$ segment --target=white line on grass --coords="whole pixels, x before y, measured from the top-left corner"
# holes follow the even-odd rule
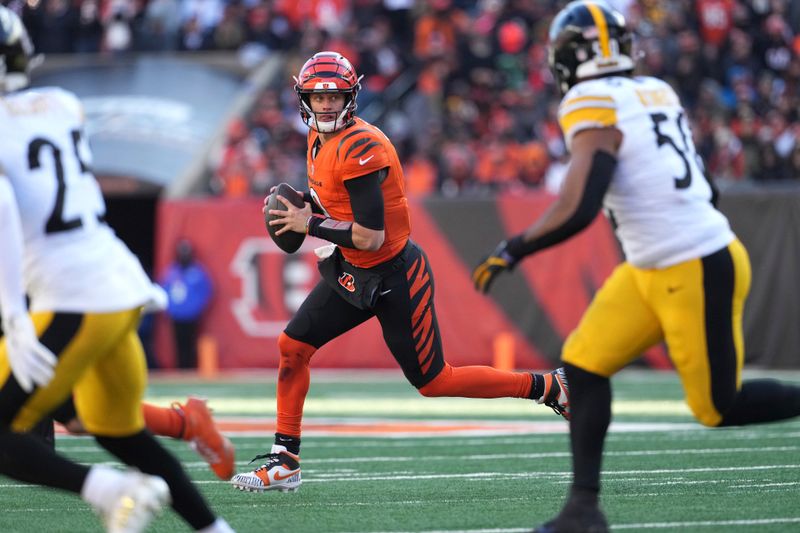
[[[521,459],[547,459],[566,458],[570,457],[570,451],[556,452],[513,453],[459,455],[456,459],[451,455],[395,456],[361,456],[358,460],[359,464],[368,463],[385,463],[451,461],[455,459],[462,461],[475,461]],[[612,451],[605,452],[607,457],[634,457],[643,456],[652,457],[677,455],[686,456],[695,456],[764,453],[783,453],[796,452],[800,450],[800,446],[776,446],[774,447],[754,447],[648,450]],[[332,464],[338,464],[351,459],[344,457],[304,459],[303,465]],[[208,467],[207,463],[200,461],[186,461],[182,463],[188,469],[203,469]],[[98,449],[88,447],[84,448],[69,448],[70,454],[79,451],[95,453]],[[729,468],[724,467],[705,469],[708,470],[733,470],[747,468],[738,466]],[[112,465],[117,464],[113,461],[100,463]],[[768,465],[754,468],[773,468]],[[798,464],[790,467],[798,468]],[[655,472],[670,472],[668,471],[651,471]]]
[[[614,530],[633,529],[653,529],[676,528],[711,527],[727,526],[738,527],[745,527],[763,525],[800,523],[800,518],[772,518],[770,519],[755,519],[733,520],[681,522],[662,522],[627,524],[610,525],[610,529]],[[415,533],[514,533],[531,531],[530,527],[524,528],[504,528],[474,529],[428,530],[418,531]],[[383,532],[371,532],[374,533],[412,533],[401,531],[385,531]]]
[[[352,476],[347,478],[347,482],[378,481],[418,480],[425,479],[484,479],[501,477],[505,479],[523,479],[568,477],[572,475],[571,471],[542,471],[520,472],[504,472],[499,474],[496,470],[488,472],[476,472],[470,473],[394,475],[373,475],[367,474],[362,477]],[[732,467],[697,468],[653,470],[646,470],[604,471],[603,474],[608,476],[627,475],[651,476],[667,473],[690,473],[734,471],[738,472],[747,471],[781,470],[790,469],[800,469],[800,465],[785,465],[742,466]],[[342,482],[341,476],[335,478],[327,479],[313,477],[302,481],[310,483]]]
[[[763,525],[800,523],[800,517],[791,517],[789,518],[751,519],[731,520],[699,521],[673,522],[661,522],[611,525],[611,529],[615,530],[628,529],[652,529],[675,528],[713,527],[724,526],[728,526],[741,527]]]
[[[661,450],[608,451],[605,455],[609,457],[663,456],[674,455],[724,455],[735,453],[793,452],[800,450],[800,446],[784,446],[780,447],[738,448],[675,449]],[[520,459],[539,459],[566,458],[571,456],[570,451],[562,452],[508,453],[458,455],[457,460],[472,461]],[[453,455],[423,455],[421,456],[394,456],[358,457],[358,463],[370,462],[374,463],[389,462],[406,462],[449,461],[456,459]],[[342,463],[350,458],[325,458],[304,460],[304,464]]]
[[[499,413],[506,415],[542,416],[552,416],[551,411],[542,409],[528,401],[516,399],[444,398],[427,398],[415,395],[395,394],[391,395],[356,397],[352,395],[337,397],[332,403],[331,398],[308,397],[304,405],[304,413],[309,416],[364,415],[368,416],[395,415],[401,414],[427,416],[434,415],[495,416]],[[690,415],[690,411],[683,400],[619,400],[612,403],[613,414],[682,415]],[[240,413],[271,416],[276,414],[276,398],[217,397],[212,399],[211,405],[217,414]],[[174,400],[174,396],[149,396],[145,399],[150,403],[162,406],[169,406]]]
[[[506,472],[499,474],[495,471],[484,472],[437,474],[406,474],[396,475],[395,471],[380,475],[362,474],[356,475],[352,474],[348,476],[347,482],[416,480],[429,479],[480,479],[495,478],[499,475],[506,479],[567,478],[572,475],[572,471],[541,471],[519,472]],[[642,476],[645,481],[652,475],[734,471],[737,472],[775,470],[800,469],[800,465],[792,464],[783,464],[779,465],[742,466],[730,467],[694,468],[652,470],[607,470],[602,473],[607,476],[633,475]],[[304,483],[315,483],[342,482],[341,475],[333,478],[312,477],[304,479]],[[0,484],[0,489],[31,487],[36,486],[16,483]],[[226,483],[228,481],[204,480],[199,480],[195,483],[207,484]],[[189,463],[198,466],[207,467],[206,463]],[[317,470],[307,470],[308,474],[317,473]],[[112,466],[116,463],[97,463]]]

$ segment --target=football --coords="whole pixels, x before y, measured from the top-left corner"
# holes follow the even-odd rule
[[[265,214],[265,222],[268,233],[277,246],[286,253],[293,253],[299,249],[305,238],[306,234],[293,231],[289,231],[280,235],[275,234],[282,226],[278,225],[273,226],[269,224],[270,221],[281,216],[270,215],[268,210],[286,210],[285,205],[277,199],[278,195],[282,196],[297,207],[302,208],[305,202],[295,189],[286,183],[280,183],[269,197],[267,203],[267,211]]]

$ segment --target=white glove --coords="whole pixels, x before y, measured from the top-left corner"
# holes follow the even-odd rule
[[[46,386],[54,376],[57,359],[55,355],[38,340],[33,323],[27,314],[3,317],[3,325],[10,368],[17,381],[25,392],[32,392],[34,385]]]
[[[143,314],[154,313],[164,311],[168,306],[168,296],[166,292],[162,287],[155,283],[151,283],[151,293],[147,302],[145,302],[143,309]]]

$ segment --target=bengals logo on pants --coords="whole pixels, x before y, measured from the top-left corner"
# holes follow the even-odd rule
[[[338,279],[339,284],[347,290],[347,291],[352,293],[355,292],[355,281],[353,276],[349,273],[343,272]]]

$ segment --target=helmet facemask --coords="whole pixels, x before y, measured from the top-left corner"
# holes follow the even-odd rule
[[[340,130],[351,124],[357,108],[356,98],[358,89],[347,91],[332,90],[304,91],[298,90],[296,84],[296,91],[298,95],[301,117],[304,123],[310,128],[320,133],[332,133]],[[313,111],[310,100],[311,95],[316,93],[336,93],[345,95],[345,102],[341,111],[335,112],[317,112]],[[338,113],[334,121],[321,121],[319,116],[335,114]],[[294,81],[298,82],[296,76]]]

